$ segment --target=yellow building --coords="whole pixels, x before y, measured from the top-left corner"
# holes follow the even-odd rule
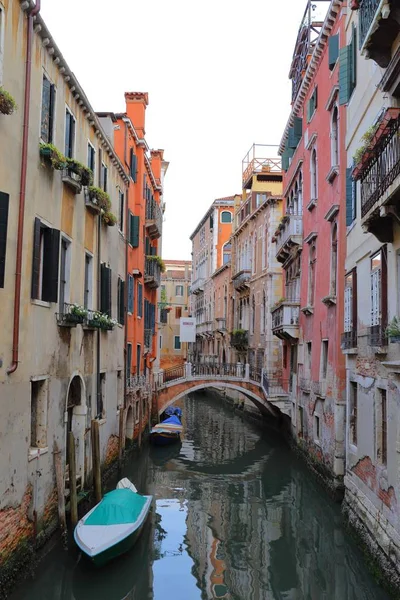
[[[181,362],[187,355],[187,344],[181,344],[180,339],[180,318],[189,316],[189,291],[191,280],[191,261],[164,260],[166,269],[162,276],[161,295],[161,335],[160,339],[161,351],[161,367],[165,368]]]

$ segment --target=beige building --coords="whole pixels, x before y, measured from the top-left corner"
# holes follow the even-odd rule
[[[4,114],[4,93],[0,99],[0,145],[3,150],[0,166],[0,302],[1,306],[0,371],[0,401],[2,408],[0,427],[0,508],[15,528],[0,527],[0,564],[5,563],[18,544],[37,532],[47,535],[57,521],[57,497],[54,463],[60,450],[65,494],[68,498],[67,437],[70,430],[75,434],[78,490],[91,480],[92,460],[89,425],[96,417],[100,425],[101,460],[106,463],[118,453],[119,410],[124,400],[124,326],[125,230],[124,207],[129,177],[114,151],[81,87],[69,68],[40,15],[29,17],[30,3],[11,0],[0,6],[0,82],[12,96],[18,108],[11,114]],[[27,47],[32,55],[30,89],[25,77]],[[90,173],[85,166],[92,169],[96,191],[88,192]],[[28,101],[24,107],[25,91]]]
[[[180,339],[180,318],[189,316],[189,292],[191,281],[191,261],[168,260],[164,260],[165,266],[165,271],[161,276],[160,326],[161,366],[165,368],[172,365],[183,361],[187,355],[187,343],[181,344]]]
[[[399,67],[400,63],[398,12],[393,2],[352,2],[354,10],[348,10],[346,29],[346,44],[341,51],[341,69],[348,69],[349,77],[340,93],[340,103],[347,103],[347,133],[346,137],[348,178],[347,201],[347,250],[345,284],[345,314],[343,326],[342,348],[346,356],[347,380],[347,415],[345,497],[344,507],[347,516],[388,577],[398,586],[400,574],[400,542],[399,509],[400,487],[399,475],[400,461],[400,367],[399,326],[393,323],[388,337],[386,328],[399,313],[400,255],[399,197],[400,183],[400,91]]]

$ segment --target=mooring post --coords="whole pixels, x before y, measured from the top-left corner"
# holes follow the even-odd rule
[[[76,484],[76,468],[75,445],[75,439],[74,435],[71,431],[68,433],[69,439],[69,454],[68,458],[69,462],[69,477],[70,497],[70,501],[71,523],[74,528],[77,524],[78,520],[77,489]]]
[[[99,423],[97,419],[93,419],[91,423],[91,434],[92,452],[93,468],[93,472],[95,495],[96,503],[100,502],[102,498],[101,483],[100,451],[99,427]]]
[[[61,452],[56,441],[54,441],[53,450],[55,466],[56,479],[58,502],[58,513],[61,530],[63,533],[66,529],[65,499],[63,468],[62,467]]]
[[[125,446],[125,440],[124,421],[125,411],[123,407],[121,405],[119,413],[119,462],[121,463],[122,461],[124,448]]]
[[[247,362],[245,365],[245,378],[246,380],[250,379],[250,366]]]

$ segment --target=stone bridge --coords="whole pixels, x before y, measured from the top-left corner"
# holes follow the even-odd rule
[[[281,413],[291,416],[291,403],[289,399],[289,393],[284,389],[288,382],[283,381],[281,377],[255,368],[248,364],[198,364],[187,363],[168,369],[156,376],[155,384],[158,416],[162,414],[168,406],[172,405],[178,400],[189,393],[209,388],[239,391],[256,406],[262,414],[277,417]]]

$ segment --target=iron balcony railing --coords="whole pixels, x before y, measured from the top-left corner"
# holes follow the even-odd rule
[[[261,376],[262,370],[256,366],[250,365],[249,372],[249,376],[250,380],[255,381],[260,383],[261,381]]]
[[[216,363],[210,362],[208,363],[194,363],[191,368],[192,376],[197,377],[206,376],[213,375],[211,376],[228,377],[244,377],[244,365],[240,365],[240,366],[236,363]]]
[[[386,332],[386,325],[381,324],[375,325],[368,328],[368,345],[375,347],[382,347],[388,345],[388,340]]]
[[[237,331],[231,333],[231,346],[237,349],[238,350],[245,350],[248,348],[249,340],[249,332],[246,330],[237,330]]]
[[[267,396],[271,396],[288,395],[286,389],[289,383],[288,379],[278,375],[276,373],[263,371],[262,376],[262,386]]]
[[[57,321],[59,325],[73,327],[79,324],[83,324],[86,322],[87,314],[82,314],[82,311],[78,310],[76,305],[67,303],[64,303],[62,309],[63,310],[56,314]]]
[[[146,227],[148,231],[151,238],[155,239],[161,236],[162,232],[162,213],[159,204],[151,197],[146,200],[146,210],[145,214],[146,218]]]
[[[359,43],[360,49],[363,45],[372,24],[375,19],[378,8],[380,4],[380,0],[361,0],[361,3],[359,11]]]
[[[375,205],[400,174],[400,115],[398,118],[389,122],[387,126],[387,134],[381,136],[373,150],[374,157],[360,177],[361,181],[361,216],[364,217]]]
[[[357,330],[352,330],[342,333],[341,338],[341,349],[343,350],[347,350],[357,348]]]
[[[238,290],[244,287],[246,287],[251,277],[251,270],[249,269],[244,269],[240,271],[233,277],[233,285],[236,290]]]
[[[203,277],[199,277],[194,281],[193,282],[191,286],[191,292],[192,294],[196,294],[204,290],[204,286],[205,280]]]
[[[300,299],[294,299],[292,300],[285,300],[280,303],[277,307],[271,310],[272,316],[272,330],[282,328],[286,326],[298,326],[299,321],[300,305]]]
[[[161,279],[161,268],[157,261],[158,260],[153,259],[149,257],[146,257],[145,262],[145,283],[152,287],[159,287]]]

